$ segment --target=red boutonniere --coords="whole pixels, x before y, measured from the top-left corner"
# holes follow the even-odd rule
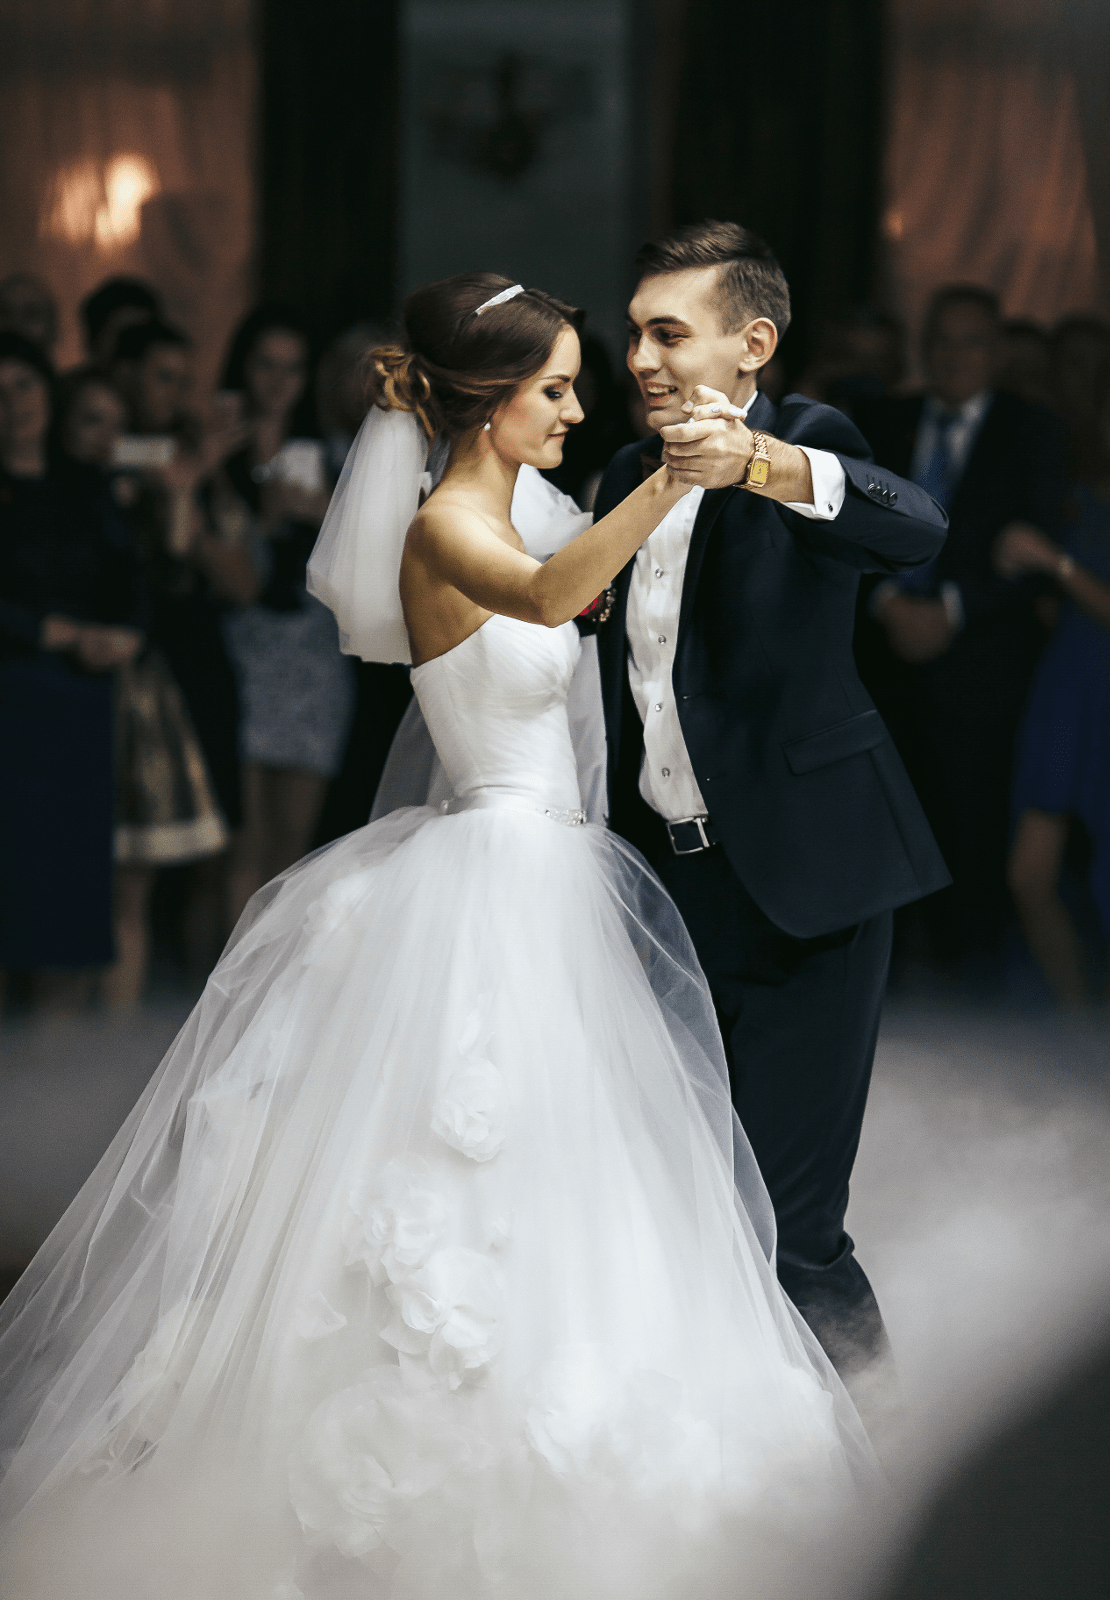
[[[615,604],[616,596],[615,586],[609,585],[605,591],[579,613],[575,620],[580,635],[596,634],[609,617]]]

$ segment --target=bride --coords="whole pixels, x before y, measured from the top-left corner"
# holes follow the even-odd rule
[[[759,1549],[795,1539],[820,1505],[858,1504],[880,1476],[847,1395],[775,1281],[771,1206],[729,1101],[725,1063],[707,987],[673,904],[632,849],[584,819],[565,705],[580,646],[575,622],[683,493],[665,468],[543,565],[526,554],[508,514],[519,467],[552,467],[577,419],[578,313],[544,293],[471,272],[417,291],[404,308],[409,348],[377,351],[380,397],[356,441],[312,560],[312,586],[336,611],[346,648],[377,659],[411,659],[413,687],[453,792],[441,808],[404,808],[307,858],[254,896],[189,1020],[120,1133],[3,1308],[0,1344],[0,1579],[19,1600],[428,1600],[437,1596],[540,1600],[703,1595],[716,1562],[726,1563],[729,1593],[758,1582]],[[444,477],[418,510],[427,443],[436,434],[452,442]]]

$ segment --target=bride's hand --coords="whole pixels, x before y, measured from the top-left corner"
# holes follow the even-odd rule
[[[660,432],[664,442],[663,459],[679,481],[687,487],[698,483],[708,488],[727,488],[742,478],[754,450],[754,440],[741,411],[730,402],[727,396],[704,385],[698,385],[682,409],[688,414],[685,422],[664,427]]]

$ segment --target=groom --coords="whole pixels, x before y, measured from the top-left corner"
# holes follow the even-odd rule
[[[843,1376],[852,1377],[881,1358],[888,1348],[880,1311],[843,1224],[872,1065],[889,957],[892,908],[939,889],[950,879],[891,739],[857,675],[851,647],[859,574],[896,573],[931,563],[945,539],[946,515],[923,490],[873,464],[866,441],[842,413],[794,394],[776,408],[755,384],[790,319],[789,290],[778,263],[762,240],[734,223],[705,222],[643,247],[636,260],[639,280],[629,308],[629,361],[658,439],[621,449],[605,472],[594,511],[600,519],[664,459],[691,488],[616,580],[616,606],[598,638],[608,741],[609,825],[644,852],[679,906],[710,984],[724,1037],[735,1104],[776,1207],[779,1279]]]

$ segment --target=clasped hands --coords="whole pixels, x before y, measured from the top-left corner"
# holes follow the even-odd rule
[[[955,636],[955,629],[943,604],[939,600],[893,592],[884,602],[879,617],[892,653],[899,659],[911,665],[922,665],[945,655]]]
[[[723,489],[742,483],[755,450],[755,440],[741,410],[730,402],[727,396],[704,385],[697,385],[682,409],[689,414],[687,421],[662,427],[663,459],[675,481],[708,489]],[[810,505],[813,497],[813,484],[809,458],[802,449],[769,436],[766,442],[770,456],[770,473],[765,487],[752,486],[751,492],[785,503]]]
[[[911,665],[922,665],[938,658],[946,652],[955,637],[955,629],[942,603],[936,599],[893,593],[883,603],[879,616],[893,655]],[[1033,526],[1016,522],[1007,525],[998,537],[994,552],[994,566],[1006,578],[1015,578],[1030,572],[1058,572],[1064,553]]]
[[[737,484],[744,476],[755,447],[752,431],[747,426],[742,412],[729,401],[727,396],[704,385],[697,385],[682,409],[688,413],[688,421],[663,427],[659,432],[664,444],[662,458],[677,481],[707,488],[724,488]]]
[[[993,555],[995,568],[1003,577],[1014,579],[1029,573],[1042,572],[1056,575],[1060,572],[1061,562],[1066,560],[1065,553],[1034,526],[1024,522],[1012,522],[1002,529],[995,544]]]
[[[144,643],[143,635],[133,628],[81,622],[59,614],[50,614],[43,619],[40,634],[40,647],[48,652],[61,651],[70,652],[88,672],[105,672],[130,664],[140,652]]]

